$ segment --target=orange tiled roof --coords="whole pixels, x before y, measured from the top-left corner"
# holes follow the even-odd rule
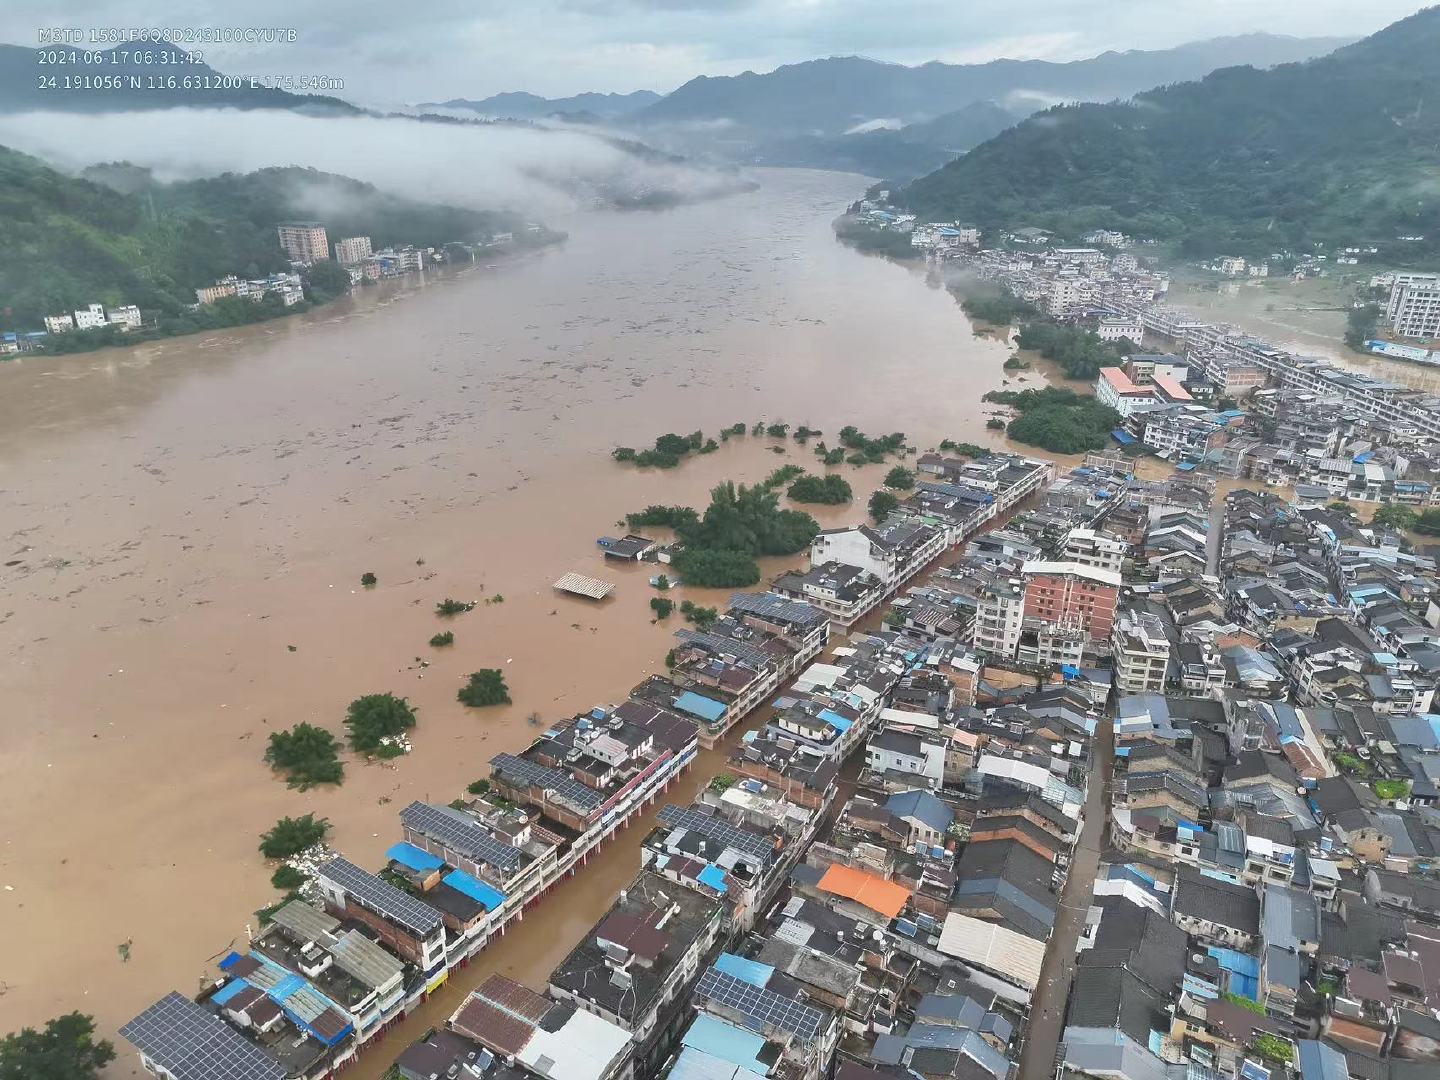
[[[874,873],[832,863],[818,883],[818,888],[822,891],[848,898],[890,919],[896,917],[911,897],[911,891],[896,883],[885,879]]]

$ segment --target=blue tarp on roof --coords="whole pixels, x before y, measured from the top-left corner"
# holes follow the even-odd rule
[[[227,971],[242,959],[242,955],[232,950],[230,953],[219,962],[218,967],[223,971]]]
[[[243,978],[236,978],[214,993],[211,1000],[220,1005],[226,1004],[249,985]]]
[[[438,869],[446,864],[443,860],[407,842],[399,842],[386,851],[387,858],[409,869],[422,873]]]
[[[484,905],[488,913],[494,911],[505,902],[505,894],[465,872],[457,869],[452,871],[442,879],[445,884]]]
[[[728,891],[728,885],[724,871],[713,864],[709,864],[697,876],[700,882],[723,894]]]
[[[849,730],[854,722],[828,709],[822,709],[819,714],[819,718],[830,724],[843,734]]]
[[[774,973],[774,967],[727,952],[722,952],[713,964],[717,970],[755,986],[764,988]]]
[[[685,691],[675,700],[674,707],[678,710],[706,721],[713,722],[724,716],[727,708],[725,704],[703,696],[692,691]]]
[[[1253,1001],[1258,1000],[1259,978],[1260,964],[1257,958],[1231,949],[1211,946],[1206,950],[1229,975],[1227,990]]]
[[[1131,445],[1136,441],[1135,437],[1127,432],[1120,428],[1112,429],[1111,435],[1115,440],[1123,445]]]

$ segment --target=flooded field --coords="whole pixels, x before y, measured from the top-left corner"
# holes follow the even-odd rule
[[[1202,318],[1231,323],[1274,344],[1303,355],[1322,357],[1343,367],[1429,392],[1440,392],[1440,368],[1356,352],[1344,345],[1347,316],[1356,286],[1354,279],[1314,278],[1292,283],[1287,277],[1274,279],[1215,282],[1178,281],[1173,284],[1165,303],[1190,310]]]
[[[863,183],[839,174],[774,171],[755,193],[656,214],[591,214],[563,222],[571,240],[541,255],[366,291],[316,313],[258,327],[95,354],[0,364],[1,696],[7,707],[0,758],[0,915],[8,932],[0,958],[0,1031],[76,1008],[94,1013],[106,1033],[170,987],[194,992],[274,894],[255,839],[281,815],[313,811],[334,821],[336,846],[367,866],[397,837],[396,811],[414,797],[446,802],[487,770],[488,757],[532,738],[531,714],[547,720],[616,699],[661,664],[675,624],[651,624],[645,569],[604,565],[594,542],[625,512],[652,503],[699,503],[720,479],[757,480],[782,463],[815,461],[795,444],[748,438],[665,473],[612,463],[613,445],[646,445],[658,434],[770,418],[824,429],[905,430],[922,449],[946,437],[988,442],[980,395],[1001,385],[1005,343],[974,335],[956,303],[921,274],[835,244],[828,225]],[[394,764],[350,764],[343,788],[303,793],[287,790],[260,762],[268,732],[304,719],[336,729],[351,698],[384,689],[408,696],[420,711],[414,753]],[[622,843],[589,869],[583,887],[557,894],[488,960],[537,981],[603,909],[637,862]],[[465,710],[454,694],[468,671],[501,666],[516,704],[501,710]],[[620,587],[602,606],[555,595],[550,584],[568,569],[606,576]],[[505,597],[452,620],[454,648],[429,650],[437,600]],[[828,525],[857,518],[884,469],[849,470],[858,505],[815,515]]]

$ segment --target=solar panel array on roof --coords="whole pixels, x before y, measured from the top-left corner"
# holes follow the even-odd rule
[[[358,900],[400,926],[421,937],[425,937],[442,927],[441,915],[434,909],[380,878],[361,869],[343,858],[336,858],[320,867],[321,876],[332,881]]]
[[[757,594],[737,593],[731,596],[730,605],[733,609],[764,617],[816,626],[829,618],[827,614],[810,604],[794,600],[772,593]]]
[[[726,821],[698,811],[688,806],[684,807],[668,804],[659,811],[658,820],[671,827],[688,829],[728,847],[733,847],[763,861],[774,851],[773,841],[738,828]]]
[[[552,791],[559,797],[590,810],[599,807],[604,800],[599,793],[575,780],[564,772],[504,752],[491,759],[491,766],[498,770],[509,773],[531,785]]]
[[[711,967],[700,977],[695,993],[759,1022],[789,1032],[798,1037],[809,1039],[816,1037],[824,1020],[824,1014],[812,1007],[792,1000],[772,991],[758,987]]]
[[[215,1015],[177,992],[171,992],[122,1027],[119,1033],[178,1080],[284,1080],[285,1070],[274,1060]]]
[[[770,656],[762,649],[750,643],[720,635],[683,629],[676,632],[676,636],[682,643],[696,645],[712,653],[732,655],[757,671],[764,669],[772,663]]]
[[[517,868],[522,860],[519,851],[494,839],[475,821],[459,811],[416,801],[399,812],[402,824],[437,840],[454,850],[472,859],[498,867],[508,873]]]

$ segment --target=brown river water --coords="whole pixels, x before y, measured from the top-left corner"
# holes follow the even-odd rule
[[[533,735],[532,713],[549,720],[614,700],[662,664],[675,625],[651,623],[646,568],[605,565],[594,543],[627,511],[652,503],[701,503],[718,480],[756,481],[783,462],[813,463],[803,447],[748,437],[666,473],[612,463],[614,444],[648,445],[656,434],[772,418],[833,431],[850,422],[870,432],[905,430],[922,449],[948,437],[987,442],[981,393],[1001,385],[1006,345],[975,334],[951,297],[917,270],[857,254],[833,241],[829,223],[864,186],[857,176],[769,170],[757,192],[656,213],[588,213],[560,223],[570,240],[544,253],[370,289],[320,311],[258,327],[93,354],[0,364],[0,698],[6,709],[0,732],[0,1032],[76,1008],[95,1015],[105,1035],[169,988],[195,993],[273,893],[255,838],[279,817],[313,811],[333,821],[335,847],[371,867],[398,835],[395,812],[413,798],[447,801]],[[637,868],[641,821],[351,1071],[368,1079],[491,970],[505,970],[537,986]],[[408,696],[420,711],[412,755],[384,766],[350,762],[342,788],[290,791],[260,761],[268,731],[306,719],[339,731],[346,702],[383,689]],[[485,665],[504,668],[515,705],[468,711],[454,699],[465,673]],[[567,569],[604,576],[620,586],[602,605],[555,595],[550,584]],[[505,597],[452,620],[454,648],[430,650],[437,600]],[[825,525],[858,519],[884,468],[848,469],[858,505],[815,514]],[[720,765],[718,752],[703,756],[673,797],[681,802]],[[113,1075],[139,1074],[124,1045]],[[378,574],[378,588],[359,588],[363,571]],[[724,594],[682,593],[715,604]]]

